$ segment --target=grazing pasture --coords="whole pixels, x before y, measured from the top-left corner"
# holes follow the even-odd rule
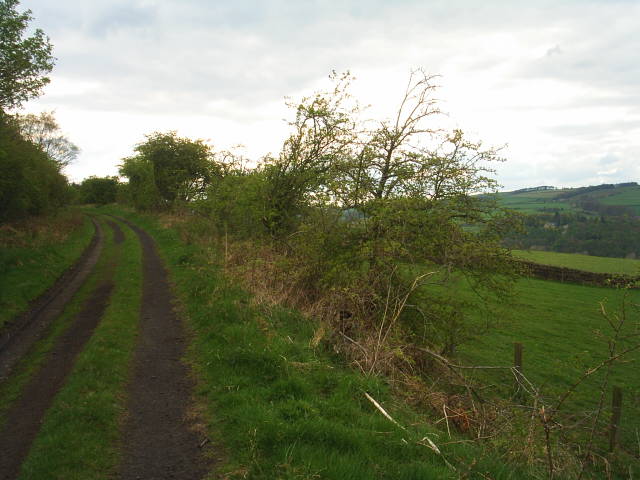
[[[640,260],[636,259],[628,259],[605,257],[601,257],[572,253],[562,253],[545,251],[525,250],[514,250],[513,252],[516,257],[529,261],[545,265],[549,265],[574,269],[597,273],[613,273],[629,275],[640,275]]]
[[[477,309],[469,312],[477,334],[459,349],[460,358],[466,363],[477,365],[513,365],[515,342],[523,343],[524,349],[524,374],[540,391],[547,404],[551,406],[590,369],[608,359],[610,342],[614,341],[615,333],[602,312],[607,313],[614,324],[625,317],[619,337],[629,337],[625,340],[617,339],[616,353],[636,345],[640,316],[637,306],[640,301],[640,292],[584,286],[532,279],[518,281],[513,299],[502,306],[496,306],[489,315]],[[578,422],[585,422],[580,428],[586,431],[600,400],[600,391],[604,389],[603,410],[597,429],[596,441],[602,444],[606,443],[607,422],[610,416],[611,390],[614,385],[623,387],[623,421],[620,439],[625,449],[637,455],[637,436],[640,425],[640,376],[637,372],[640,351],[636,350],[613,363],[607,380],[607,369],[603,368],[586,378],[567,399],[562,408]],[[476,377],[504,398],[513,389],[514,381],[510,372],[501,370],[481,370]],[[462,286],[460,296],[472,299],[472,292]]]

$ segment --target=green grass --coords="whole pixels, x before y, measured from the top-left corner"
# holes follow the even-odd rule
[[[545,251],[535,251],[513,250],[514,256],[529,261],[545,265],[564,267],[598,273],[616,273],[630,275],[640,275],[640,260],[590,256],[581,254],[549,252]]]
[[[22,390],[42,363],[60,335],[69,327],[73,318],[81,309],[84,303],[96,286],[99,279],[104,273],[106,266],[106,258],[103,253],[99,259],[94,270],[87,279],[64,310],[61,316],[52,323],[42,340],[36,343],[22,360],[18,364],[9,378],[0,384],[0,426],[5,422],[4,416],[12,404],[19,396]]]
[[[20,478],[26,479],[41,478],[88,479],[112,478],[114,470],[119,460],[119,424],[124,411],[125,385],[129,375],[130,361],[137,333],[142,279],[140,246],[136,236],[126,227],[122,227],[127,239],[120,247],[113,244],[110,235],[105,236],[106,256],[119,256],[114,278],[115,286],[110,303],[99,325],[78,358],[72,372],[47,413],[40,431],[22,468]]]
[[[622,187],[614,190],[615,193],[607,196],[603,196],[600,198],[600,202],[606,205],[620,206],[624,206],[632,208],[640,216],[640,187]]]
[[[485,331],[486,318],[475,315],[476,331],[484,331],[461,347],[460,354],[463,360],[470,364],[481,365],[513,365],[513,342],[521,342],[524,346],[524,373],[537,385],[541,387],[550,404],[587,370],[601,362],[607,356],[608,338],[613,332],[600,312],[599,302],[603,302],[610,313],[620,312],[625,292],[620,290],[575,285],[539,280],[522,280],[517,283],[515,302],[504,307],[492,320],[493,326]],[[640,352],[636,351],[614,366],[609,385],[619,385],[624,389],[623,427],[621,438],[624,445],[637,454],[637,431],[640,427],[640,376],[637,371]],[[579,415],[595,408],[604,371],[600,371],[580,386],[565,406],[567,411]],[[510,373],[482,371],[481,380],[494,386],[499,395],[507,395],[514,383]],[[623,332],[628,335],[637,334],[640,311],[628,309],[628,318]],[[632,290],[627,293],[629,302],[640,303],[640,291]],[[608,387],[603,420],[607,420],[610,413],[610,387]],[[619,343],[619,351],[638,342],[637,337]],[[471,299],[472,293],[461,285],[458,293]],[[597,441],[603,443],[605,436],[598,436]],[[600,432],[605,429],[605,425],[600,425]]]
[[[51,287],[59,276],[77,260],[90,241],[93,234],[93,226],[89,218],[84,218],[79,224],[71,218],[72,212],[65,212],[58,215],[30,220],[33,224],[38,223],[38,229],[33,228],[28,224],[17,226],[17,229],[5,227],[0,236],[0,330],[5,323],[26,310],[30,302]]]
[[[317,324],[283,308],[265,308],[252,305],[251,297],[224,277],[214,261],[215,252],[196,245],[185,245],[179,240],[177,231],[159,227],[150,217],[125,214],[153,235],[166,262],[193,335],[189,358],[198,376],[197,397],[207,419],[209,436],[223,445],[225,462],[220,468],[225,478],[278,479],[433,479],[459,478],[459,473],[448,469],[443,457],[462,470],[470,469],[472,479],[482,472],[495,479],[532,478],[472,443],[451,443],[446,432],[434,428],[429,417],[410,409],[393,395],[383,379],[364,376],[344,365],[328,344],[314,348],[309,345]],[[365,391],[377,399],[407,430],[401,429],[382,416],[366,398]],[[426,436],[441,446],[443,456],[437,455],[422,441]]]
[[[565,199],[556,200],[557,195],[571,191],[571,189],[550,190],[518,193],[508,192],[501,192],[496,195],[502,206],[526,213],[541,213],[549,209],[557,209],[566,213],[582,211],[581,209],[572,205],[584,197],[594,198],[604,205],[629,207],[640,215],[640,186],[628,186],[611,189],[596,190]]]
[[[550,209],[556,209],[560,211],[567,212],[575,211],[575,209],[570,203],[566,202],[556,201],[554,198],[558,191],[544,191],[540,192],[530,192],[514,194],[510,193],[500,193],[496,195],[501,206],[525,213],[541,213]]]

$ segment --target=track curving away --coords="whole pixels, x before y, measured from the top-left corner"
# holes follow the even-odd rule
[[[31,303],[27,312],[19,316],[0,332],[0,382],[9,375],[15,365],[37,340],[43,336],[51,322],[61,314],[67,304],[83,284],[94,267],[101,253],[104,240],[104,235],[98,222],[92,218],[95,231],[92,240],[77,262],[60,277],[51,288]]]
[[[186,366],[182,363],[187,341],[181,323],[173,311],[167,275],[150,236],[133,224],[122,220],[136,232],[142,245],[144,278],[138,342],[134,353],[131,376],[127,391],[127,414],[122,427],[122,460],[116,477],[126,479],[176,479],[193,480],[203,478],[208,470],[201,447],[207,441],[193,428],[194,418],[188,415],[194,384]],[[6,422],[0,426],[0,480],[16,478],[42,423],[47,410],[73,368],[76,358],[97,327],[110,300],[116,260],[111,259],[105,274],[66,330],[59,337],[39,369],[28,382],[20,396],[6,414]],[[104,235],[98,223],[94,221],[96,232],[91,245],[73,268],[16,323],[0,345],[0,372],[7,377],[18,361],[47,331],[48,326],[56,319],[86,279],[102,252]],[[107,221],[113,233],[113,240],[116,245],[123,243],[124,235],[118,223]]]
[[[76,357],[80,353],[98,325],[108,304],[113,288],[112,278],[115,267],[115,260],[108,265],[106,274],[83,305],[81,310],[73,319],[70,325],[57,340],[39,369],[29,381],[19,397],[6,414],[6,421],[0,428],[0,479],[7,480],[16,478],[22,463],[28,454],[30,447],[40,428],[43,419],[55,396],[65,382],[74,365]],[[48,303],[56,308],[41,310],[40,314],[51,320],[58,316],[73,294],[64,290]],[[38,337],[31,338],[31,324],[22,331],[30,333],[30,345],[43,335],[48,325],[38,315]],[[99,236],[99,245],[102,245],[102,232]],[[24,341],[23,337],[16,337],[15,341]],[[10,350],[15,353],[17,349]],[[101,232],[98,225],[97,230]]]

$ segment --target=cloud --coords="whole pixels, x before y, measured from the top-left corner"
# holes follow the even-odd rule
[[[603,166],[607,166],[620,162],[620,158],[618,156],[611,154],[607,154],[599,159],[599,164]]]
[[[152,26],[156,18],[156,9],[148,6],[139,6],[127,4],[125,5],[116,5],[109,8],[100,15],[95,17],[90,24],[88,29],[92,36],[99,37],[104,37],[115,32],[125,30],[139,29]]]
[[[635,61],[640,45],[640,3],[633,1],[576,0],[561,2],[552,1],[496,0],[484,2],[350,0],[322,1],[255,0],[229,1],[94,0],[79,3],[68,0],[23,0],[22,7],[32,9],[37,25],[52,37],[58,62],[47,95],[31,105],[30,109],[56,108],[69,124],[68,130],[82,127],[83,118],[93,118],[96,133],[82,129],[84,164],[105,163],[104,170],[113,169],[118,156],[133,145],[122,124],[139,139],[142,133],[157,128],[175,128],[194,135],[219,137],[220,132],[235,143],[246,143],[250,152],[277,150],[284,134],[282,119],[285,114],[283,96],[297,97],[323,84],[329,71],[351,69],[359,78],[354,91],[380,115],[391,115],[411,67],[424,66],[429,72],[442,74],[438,96],[451,118],[445,122],[470,131],[490,144],[509,143],[509,160],[500,170],[501,182],[507,186],[591,181],[607,170],[598,161],[609,153],[619,156],[618,176],[634,180],[640,173],[633,163],[640,152],[638,131],[640,120],[640,64]],[[93,148],[104,141],[98,132],[114,132],[108,146]]]
[[[549,57],[555,55],[561,55],[563,52],[559,45],[556,45],[552,48],[548,49],[545,55],[545,56]]]

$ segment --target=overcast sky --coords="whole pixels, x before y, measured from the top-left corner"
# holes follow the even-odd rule
[[[399,101],[411,68],[422,67],[429,73],[441,75],[437,95],[448,117],[441,120],[444,127],[459,127],[487,145],[509,145],[502,153],[508,160],[498,168],[498,181],[507,189],[538,185],[572,186],[640,180],[640,0],[442,0],[92,0],[84,3],[70,0],[23,0],[18,9],[32,9],[35,24],[51,38],[58,61],[44,96],[27,104],[27,111],[53,110],[67,136],[82,149],[81,157],[66,171],[72,179],[117,174],[117,165],[148,132],[177,130],[180,135],[208,140],[219,149],[243,143],[247,155],[254,159],[279,150],[286,133],[284,96],[296,98],[326,84],[330,70],[350,70],[357,78],[352,91],[363,104],[373,104],[371,115],[390,116]]]

